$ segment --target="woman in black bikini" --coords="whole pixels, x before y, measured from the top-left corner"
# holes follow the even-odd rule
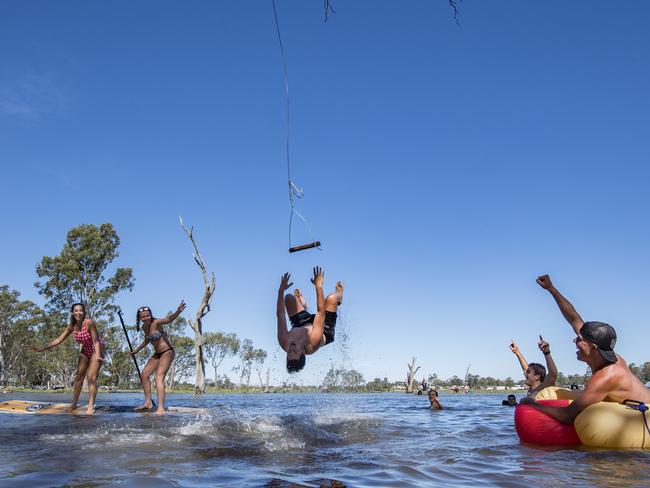
[[[154,353],[147,363],[142,372],[141,377],[145,398],[145,403],[134,410],[147,410],[153,407],[151,395],[151,385],[150,376],[155,370],[156,376],[156,384],[158,404],[155,414],[164,414],[165,391],[165,377],[175,357],[175,352],[162,326],[173,322],[185,308],[186,304],[182,301],[175,312],[162,319],[154,318],[149,307],[140,307],[137,312],[136,319],[136,326],[138,330],[141,321],[145,336],[144,341],[130,354],[135,355],[150,342],[154,348]]]

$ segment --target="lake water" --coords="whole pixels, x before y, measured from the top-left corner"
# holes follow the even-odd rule
[[[504,395],[441,395],[445,410],[429,411],[426,396],[395,394],[246,394],[210,395],[198,398],[191,395],[170,395],[168,404],[210,408],[210,415],[158,417],[115,413],[90,417],[0,414],[0,486],[91,486],[262,487],[273,479],[304,482],[325,478],[339,480],[349,487],[496,486],[648,486],[650,477],[650,451],[546,448],[521,445],[514,430],[513,409],[499,405]],[[136,405],[143,397],[136,394],[99,394],[98,405]],[[60,402],[69,401],[69,395],[3,394],[0,401],[10,398]]]

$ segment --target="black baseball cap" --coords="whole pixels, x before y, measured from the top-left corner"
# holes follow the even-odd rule
[[[580,334],[583,339],[596,345],[603,358],[610,363],[615,363],[617,360],[615,352],[613,350],[615,346],[617,338],[615,329],[611,325],[601,322],[593,321],[589,321],[584,323],[580,330]]]

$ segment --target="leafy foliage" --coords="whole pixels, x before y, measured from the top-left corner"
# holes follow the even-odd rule
[[[104,318],[111,320],[117,309],[113,303],[116,294],[124,290],[132,290],[134,283],[132,268],[118,268],[112,276],[106,278],[104,274],[108,267],[119,255],[117,251],[120,240],[111,223],[105,223],[98,227],[91,224],[82,224],[70,230],[67,235],[66,241],[60,254],[54,257],[44,256],[36,268],[37,275],[44,280],[35,283],[38,292],[47,298],[47,308],[61,310],[69,309],[73,303],[85,303],[88,314],[97,322]]]

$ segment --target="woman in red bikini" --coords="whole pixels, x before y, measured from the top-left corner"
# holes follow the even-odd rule
[[[164,414],[165,391],[165,377],[175,357],[175,352],[167,335],[161,326],[173,322],[185,308],[186,304],[182,300],[176,311],[162,319],[154,318],[150,307],[140,307],[137,312],[136,319],[136,326],[138,330],[141,321],[145,336],[143,342],[130,354],[135,355],[150,342],[154,348],[154,354],[148,361],[142,372],[141,377],[145,398],[145,403],[134,410],[147,410],[153,407],[151,395],[151,382],[149,378],[156,371],[156,384],[158,403],[155,413],[159,415]]]
[[[76,375],[74,383],[72,402],[68,410],[72,411],[78,407],[78,402],[85,377],[87,381],[89,394],[88,405],[86,413],[92,415],[95,410],[95,402],[97,391],[97,377],[104,360],[104,341],[99,337],[95,323],[91,318],[86,316],[85,305],[78,303],[72,306],[71,311],[70,322],[61,335],[46,346],[42,348],[31,347],[30,349],[37,352],[43,352],[57,346],[72,333],[75,339],[81,346]]]

